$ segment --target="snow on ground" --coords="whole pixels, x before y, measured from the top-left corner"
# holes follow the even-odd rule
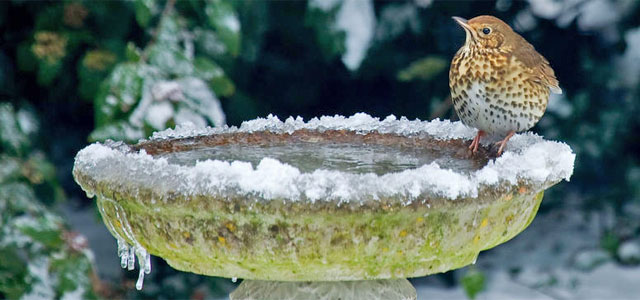
[[[605,252],[599,248],[598,243],[602,218],[592,215],[587,218],[577,209],[565,209],[541,214],[536,218],[529,228],[512,240],[481,254],[475,267],[481,270],[487,277],[486,291],[479,293],[477,299],[490,299],[494,300],[511,299],[620,299],[640,299],[640,266],[624,266],[617,263]],[[449,288],[439,286],[417,284],[418,299],[468,299],[461,287]]]

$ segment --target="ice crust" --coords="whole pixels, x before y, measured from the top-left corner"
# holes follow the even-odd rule
[[[349,117],[339,116],[341,115],[316,117],[306,122],[300,117],[289,117],[283,122],[277,116],[269,115],[265,118],[260,118],[243,122],[239,128],[234,126],[230,127],[226,126],[213,128],[209,127],[197,127],[191,124],[182,124],[173,129],[156,132],[152,135],[151,140],[157,140],[226,133],[266,131],[277,133],[291,133],[297,130],[305,129],[322,131],[329,130],[349,130],[364,134],[371,132],[389,133],[401,135],[422,134],[428,134],[440,140],[457,138],[472,139],[475,135],[475,130],[464,125],[460,122],[452,122],[448,120],[441,120],[437,119],[432,121],[408,120],[405,116],[398,119],[393,115],[388,116],[382,120],[371,116],[365,113],[357,113]]]
[[[266,156],[254,169],[250,162],[210,160],[200,161],[194,166],[186,166],[169,163],[165,158],[153,158],[142,150],[138,153],[127,153],[112,145],[95,143],[80,151],[76,157],[76,168],[91,169],[90,173],[99,181],[120,182],[138,181],[143,186],[150,186],[160,194],[164,191],[177,192],[184,195],[228,195],[232,193],[258,196],[265,200],[312,201],[364,202],[399,196],[408,204],[422,196],[434,195],[454,200],[459,198],[476,197],[483,187],[502,184],[516,184],[521,180],[544,188],[563,179],[568,181],[572,174],[575,157],[569,146],[563,143],[545,140],[534,133],[516,134],[509,142],[504,154],[477,171],[466,174],[449,169],[444,169],[435,163],[427,164],[414,169],[380,175],[371,173],[357,174],[333,170],[319,169],[312,172],[302,172],[297,168]],[[240,127],[200,128],[190,125],[185,125],[153,134],[151,140],[156,140],[225,133],[267,131],[284,134],[303,129],[323,131],[328,130],[349,130],[364,134],[374,131],[401,135],[427,134],[437,139],[471,139],[475,134],[475,130],[460,123],[440,120],[427,121],[399,119],[392,115],[381,121],[362,112],[349,117],[338,116],[314,118],[305,123],[301,117],[287,119],[283,122],[271,115],[243,123]]]

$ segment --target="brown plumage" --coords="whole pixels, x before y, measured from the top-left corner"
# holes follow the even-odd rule
[[[475,153],[478,149],[480,138],[487,133],[506,136],[499,144],[498,155],[501,154],[508,140],[514,133],[527,130],[534,126],[543,115],[551,92],[562,93],[553,70],[546,59],[536,51],[534,47],[501,20],[491,16],[478,16],[468,21],[458,17],[452,17],[466,31],[466,41],[453,58],[450,70],[450,84],[452,100],[456,111],[463,123],[479,130],[469,148]]]

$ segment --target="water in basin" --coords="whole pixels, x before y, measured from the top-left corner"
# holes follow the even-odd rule
[[[365,146],[347,143],[314,143],[297,141],[293,143],[264,145],[227,145],[196,147],[187,151],[158,154],[157,157],[164,157],[171,163],[189,166],[193,166],[198,161],[203,161],[207,159],[229,161],[239,160],[249,162],[255,167],[263,158],[269,157],[291,165],[304,172],[311,172],[318,169],[337,170],[353,173],[374,173],[380,175],[419,167],[434,162],[444,169],[453,169],[459,172],[468,173],[480,169],[487,161],[465,159],[444,153],[451,150],[369,144]]]

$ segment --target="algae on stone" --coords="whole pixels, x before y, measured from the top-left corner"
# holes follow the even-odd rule
[[[534,218],[546,188],[570,177],[575,156],[567,145],[528,134],[514,136],[502,157],[491,157],[491,149],[482,148],[477,156],[468,156],[467,141],[474,132],[457,122],[439,121],[424,122],[388,117],[382,120],[358,113],[351,117],[324,117],[306,122],[291,118],[283,122],[272,116],[244,123],[240,128],[184,129],[170,130],[134,145],[120,143],[92,144],[78,153],[74,167],[74,178],[90,196],[95,195],[104,221],[120,244],[123,267],[134,268],[131,259],[139,258],[141,278],[146,273],[148,254],[160,256],[176,269],[213,276],[274,281],[334,281],[417,277],[447,271],[473,263],[479,252],[509,240],[523,230]],[[410,154],[409,161],[388,162],[394,157],[385,151]],[[304,160],[315,152],[327,162]],[[235,147],[243,150],[237,156],[222,155]],[[273,159],[268,149],[274,149]],[[351,167],[365,165],[364,169]]]

